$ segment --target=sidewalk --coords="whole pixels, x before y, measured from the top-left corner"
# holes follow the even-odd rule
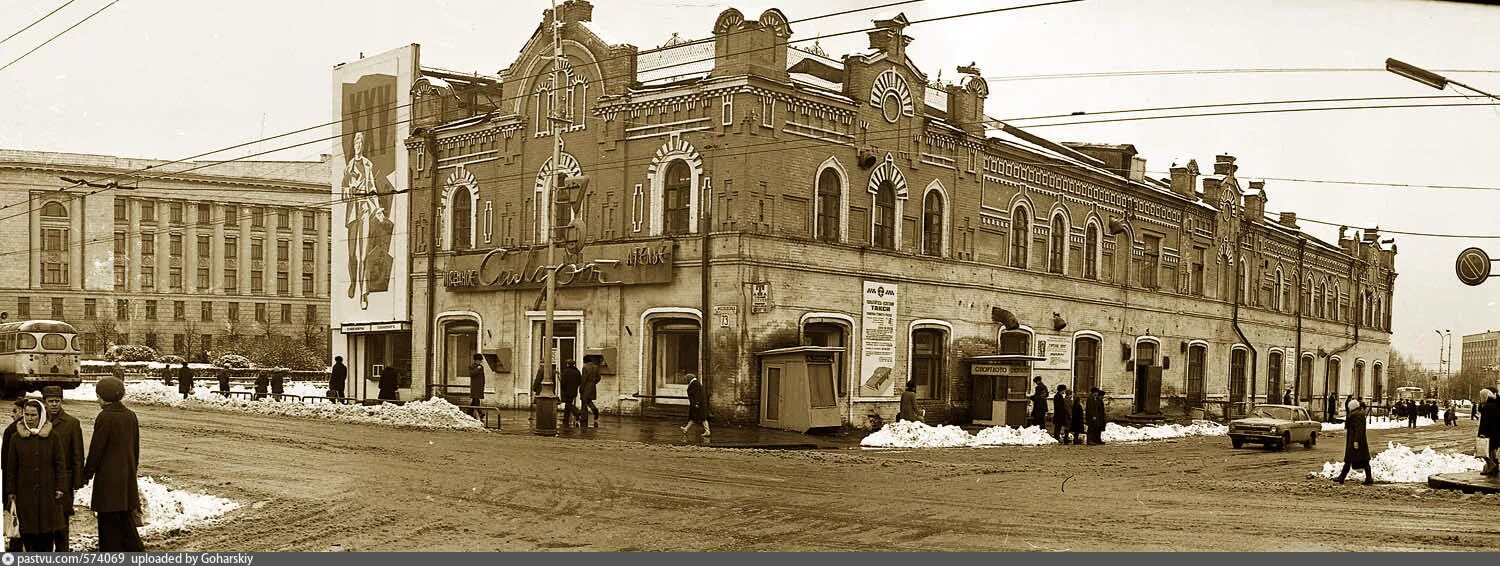
[[[598,428],[562,427],[560,414],[557,432],[558,439],[597,439],[667,445],[695,445],[722,448],[786,449],[846,449],[858,447],[862,434],[839,429],[819,434],[804,434],[752,426],[733,426],[711,422],[712,434],[708,437],[701,437],[702,429],[695,426],[691,434],[684,434],[680,428],[686,421],[626,415],[601,415]],[[529,411],[515,410],[498,410],[502,426],[497,432],[504,434],[533,435],[532,415]]]

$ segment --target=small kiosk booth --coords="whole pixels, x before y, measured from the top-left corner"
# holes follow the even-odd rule
[[[842,425],[837,403],[837,376],[841,375],[841,357],[845,350],[841,347],[815,346],[796,346],[757,353],[761,373],[760,426],[804,433],[814,428],[837,427]]]
[[[1046,359],[1039,356],[1013,354],[976,356],[967,359],[971,384],[970,416],[973,423],[992,426],[1024,426],[1027,420],[1032,362]]]

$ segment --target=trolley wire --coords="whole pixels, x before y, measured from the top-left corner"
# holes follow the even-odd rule
[[[68,0],[68,1],[24,27],[8,36],[0,40],[1,45],[13,38],[30,29],[70,5],[77,0]]]
[[[5,65],[0,67],[0,72],[2,72],[18,62],[72,30],[86,22],[120,1],[121,0],[112,0],[109,4],[105,5],[76,23],[51,37],[45,41],[29,50]]]

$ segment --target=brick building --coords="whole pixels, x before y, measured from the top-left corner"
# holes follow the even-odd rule
[[[609,43],[589,30],[593,6],[573,0],[559,6],[566,83],[554,85],[549,13],[498,80],[498,107],[471,112],[472,89],[433,77],[414,80],[415,120],[410,138],[413,359],[431,359],[430,368],[413,367],[414,389],[466,384],[466,362],[475,351],[492,356],[489,403],[525,408],[541,349],[543,237],[551,227],[546,182],[556,172],[588,176],[574,252],[560,254],[556,348],[565,360],[597,352],[608,361],[598,404],[607,409],[646,414],[679,410],[687,373],[704,374],[716,418],[755,422],[767,408],[756,353],[799,344],[843,347],[830,398],[850,424],[895,413],[897,385],[913,380],[929,422],[965,421],[971,414],[967,358],[989,353],[1051,353],[1035,370],[1047,383],[1106,389],[1114,414],[1180,410],[1214,401],[1281,400],[1283,390],[1297,385],[1303,402],[1333,393],[1382,396],[1396,252],[1371,231],[1325,243],[1300,231],[1293,213],[1267,216],[1268,189],[1240,175],[1234,157],[1221,154],[1205,172],[1194,162],[1172,166],[1170,179],[1150,179],[1133,145],[1057,144],[984,116],[988,86],[976,68],[962,68],[956,84],[939,84],[904,53],[910,41],[904,16],[877,20],[867,50],[840,58],[787,45],[794,33],[780,10],[769,10],[753,20],[730,8],[712,22],[711,38],[645,50]],[[995,323],[1000,308],[1020,321],[1013,329]],[[564,136],[565,154],[552,163],[553,136]],[[1160,388],[1141,386],[1152,367],[1160,369]]]
[[[275,334],[302,339],[308,331],[327,333],[329,228],[324,162],[233,162],[192,171],[200,162],[168,165],[163,161],[80,154],[0,150],[0,259],[0,308],[10,320],[55,319],[71,323],[78,330],[85,357],[99,357],[110,343],[150,345],[163,354],[198,355],[224,336]],[[60,178],[120,185],[107,191],[73,184]]]

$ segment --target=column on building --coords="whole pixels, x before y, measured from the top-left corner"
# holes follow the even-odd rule
[[[210,214],[210,228],[212,232],[210,247],[210,260],[209,289],[202,290],[205,292],[213,290],[223,291],[223,284],[225,258],[223,248],[225,233],[225,210],[223,206],[218,204],[212,204]]]
[[[303,266],[303,257],[302,246],[305,239],[303,233],[304,228],[303,211],[299,209],[294,209],[291,213],[291,233],[290,238],[288,268],[291,294],[295,297],[305,297],[302,284]]]
[[[316,259],[314,263],[315,272],[314,283],[316,289],[315,296],[320,297],[330,297],[331,293],[329,289],[330,281],[329,271],[331,247],[330,248],[331,213],[327,211],[319,211],[315,216],[317,224],[317,239],[315,249]]]
[[[239,294],[244,296],[252,294],[251,276],[253,269],[253,260],[250,253],[252,238],[250,226],[253,218],[253,207],[245,204],[237,204],[236,208],[237,214],[236,224],[238,228],[238,238],[237,242],[238,252],[238,270],[237,274]],[[241,316],[247,316],[242,311]]]
[[[127,199],[127,211],[128,221],[125,240],[128,257],[126,264],[126,290],[131,293],[137,293],[141,291],[140,276],[140,267],[142,259],[140,240],[141,230],[141,202],[137,199]]]

